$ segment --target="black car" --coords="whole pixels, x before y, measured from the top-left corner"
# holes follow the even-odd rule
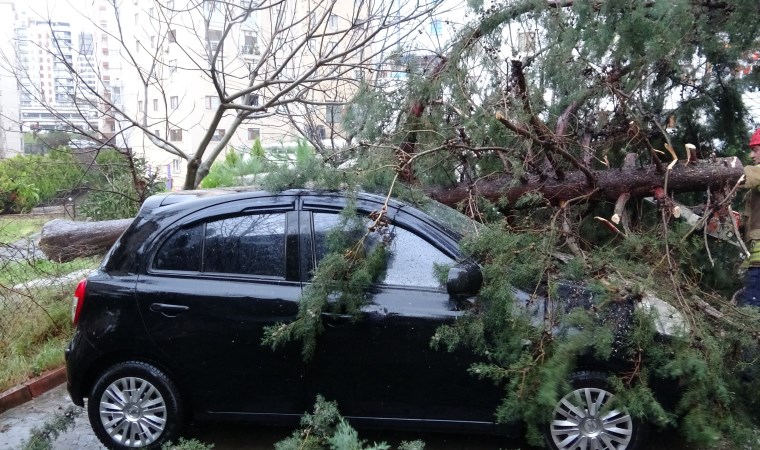
[[[494,413],[503,393],[491,383],[474,378],[466,370],[476,358],[464,350],[451,353],[432,350],[429,341],[440,325],[453,322],[464,313],[460,297],[477,292],[480,278],[475,264],[457,264],[462,227],[475,226],[452,209],[437,207],[429,215],[407,204],[390,200],[387,211],[393,240],[385,276],[367,292],[367,302],[358,321],[353,315],[323,314],[324,327],[314,357],[305,363],[298,341],[274,350],[262,345],[263,328],[295,319],[303,289],[326,250],[325,235],[339,223],[339,213],[347,207],[347,196],[335,192],[287,191],[283,193],[198,191],[155,196],[146,201],[136,219],[112,248],[99,269],[78,285],[73,307],[76,334],[66,350],[69,392],[74,403],[82,407],[87,397],[89,418],[96,435],[109,448],[157,447],[180,434],[183,424],[194,419],[248,420],[265,423],[295,424],[319,394],[338,403],[341,411],[354,425],[401,429],[480,432],[488,433],[510,431],[494,423]],[[546,424],[547,443],[556,449],[612,448],[630,450],[640,445],[639,423],[624,410],[603,407],[611,398],[603,371],[583,370],[572,377],[573,390],[557,403],[553,421]],[[384,197],[361,193],[353,200],[360,215],[380,210],[387,201]],[[435,264],[452,266],[446,288],[435,274]]]

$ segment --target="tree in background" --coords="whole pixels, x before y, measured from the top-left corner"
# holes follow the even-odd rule
[[[320,151],[327,127],[345,143],[339,124],[340,111],[361,82],[382,65],[388,53],[399,46],[434,10],[435,1],[401,5],[389,0],[365,0],[358,2],[313,1],[302,3],[259,1],[176,0],[167,2],[94,2],[92,12],[83,5],[79,13],[91,23],[90,43],[72,51],[71,43],[59,38],[38,49],[52,58],[57,70],[67,73],[73,87],[67,91],[70,102],[80,113],[75,120],[60,109],[38,86],[29,85],[35,67],[6,58],[25,90],[25,97],[49,109],[66,129],[120,150],[128,156],[152,149],[186,163],[184,189],[196,188],[208,173],[214,160],[230,145],[254,140],[261,124],[280,129],[282,137],[306,137]],[[42,17],[50,22],[51,34],[55,34],[53,17]],[[117,81],[115,67],[122,68]]]

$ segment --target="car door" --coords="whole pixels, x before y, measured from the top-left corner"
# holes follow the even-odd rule
[[[450,352],[431,348],[431,339],[441,325],[453,323],[462,313],[459,303],[450,298],[436,273],[436,266],[444,269],[454,263],[456,255],[444,251],[427,240],[415,229],[412,221],[405,227],[397,222],[390,227],[394,236],[385,276],[367,292],[367,304],[357,322],[352,318],[328,313],[323,316],[324,330],[318,341],[310,378],[309,395],[323,394],[328,400],[337,400],[341,413],[356,420],[384,421],[398,419],[397,424],[414,422],[424,427],[426,422],[434,428],[447,421],[481,427],[491,427],[498,401],[501,397],[499,390],[489,382],[476,379],[466,371],[475,360],[472,354],[464,350]],[[312,215],[315,260],[324,256],[324,235],[336,225],[338,220],[334,214],[314,211]],[[405,213],[395,215],[397,220],[404,219]]]
[[[298,261],[298,215],[294,210],[294,197],[283,196],[250,200],[212,207],[186,217],[177,223],[174,230],[158,239],[148,267],[138,279],[136,294],[142,317],[149,334],[189,393],[196,410],[220,414],[236,414],[299,415],[305,410],[305,391],[304,366],[298,345],[287,345],[274,351],[260,344],[264,327],[293,319],[297,312],[301,289]]]

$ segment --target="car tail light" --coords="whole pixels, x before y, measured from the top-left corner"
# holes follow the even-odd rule
[[[75,291],[72,301],[72,321],[74,326],[77,325],[84,300],[87,279],[82,279],[78,284]]]

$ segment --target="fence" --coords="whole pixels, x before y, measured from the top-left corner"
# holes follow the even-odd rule
[[[62,210],[54,215],[29,214],[25,215],[0,215],[0,391],[43,371],[63,364],[63,349],[72,332],[70,321],[71,299],[76,283],[98,263],[93,259],[83,259],[61,264],[48,260],[38,245],[40,231],[45,222],[51,219],[68,217],[72,211],[67,212],[66,206],[61,206]]]

